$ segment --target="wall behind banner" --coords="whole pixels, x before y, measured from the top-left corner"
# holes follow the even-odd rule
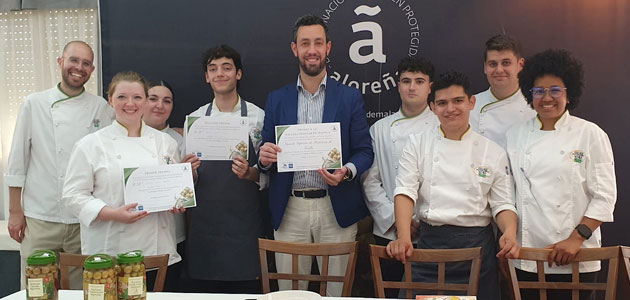
[[[267,92],[296,80],[298,72],[297,63],[289,48],[292,37],[292,26],[297,17],[309,13],[321,16],[327,21],[333,46],[328,65],[328,74],[345,83],[359,88],[364,94],[369,123],[398,110],[400,102],[396,88],[395,69],[398,61],[406,55],[427,57],[434,62],[439,72],[449,69],[458,69],[470,75],[475,91],[485,90],[487,85],[483,71],[483,48],[485,40],[493,35],[504,32],[521,39],[526,57],[548,48],[567,48],[584,62],[587,85],[579,108],[573,114],[595,122],[609,134],[615,154],[619,195],[615,213],[617,221],[603,226],[604,245],[630,244],[630,239],[625,231],[630,225],[630,219],[623,217],[630,212],[630,203],[624,200],[630,195],[630,186],[622,184],[630,179],[630,145],[627,141],[627,130],[630,126],[630,83],[630,2],[625,0],[513,0],[462,1],[450,0],[413,1],[407,0],[332,0],[216,1],[194,0],[187,1],[109,0],[100,2],[102,29],[103,81],[106,85],[116,71],[135,70],[153,80],[164,79],[175,87],[175,109],[171,118],[171,126],[181,126],[185,115],[211,100],[213,92],[205,82],[200,61],[202,52],[210,46],[225,43],[237,49],[243,57],[244,71],[239,90],[242,97],[264,108]]]

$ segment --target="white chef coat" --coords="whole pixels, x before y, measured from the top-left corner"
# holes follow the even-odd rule
[[[86,135],[111,124],[115,113],[104,99],[84,91],[76,96],[70,97],[63,93],[58,85],[50,89],[28,95],[20,108],[13,137],[5,181],[9,187],[22,187],[22,205],[25,216],[45,221],[69,224],[79,223],[77,219],[68,211],[63,209],[61,203],[65,172],[74,143]]]
[[[180,213],[174,215],[176,227],[176,239],[177,243],[180,243],[186,240],[185,219],[185,214]],[[178,146],[178,150],[182,158],[185,156],[183,150],[184,149],[183,142],[183,136],[178,132],[173,129],[168,125],[160,131],[166,133],[176,141]]]
[[[475,106],[470,115],[470,125],[473,130],[495,142],[505,149],[506,145],[505,134],[507,130],[515,124],[521,123],[534,117],[536,113],[528,104],[520,89],[507,98],[500,100],[495,97],[489,89],[475,95],[476,101]]]
[[[394,206],[394,190],[396,186],[395,178],[398,172],[398,164],[403,147],[410,135],[419,133],[423,131],[432,129],[439,124],[435,115],[427,106],[423,112],[413,117],[406,117],[401,110],[378,121],[371,126],[370,133],[375,156],[372,166],[364,174],[362,178],[363,189],[367,206],[374,221],[373,234],[391,240],[396,240]]]
[[[261,132],[264,124],[264,110],[263,110],[254,104],[244,100],[240,96],[234,108],[231,112],[221,112],[216,105],[216,101],[212,100],[211,117],[241,117],[241,106],[243,102],[247,104],[247,118],[249,123],[250,133],[249,135],[256,154],[258,155],[262,140]],[[261,190],[268,186],[268,174],[260,172],[258,184],[259,184]],[[206,112],[210,103],[208,103],[200,107],[195,111],[190,114],[190,116],[206,116]],[[185,121],[184,126],[184,142],[186,137],[186,132],[187,124]],[[183,153],[188,153],[185,149]],[[257,168],[257,164],[253,167]],[[184,150],[185,148],[185,141],[184,143]]]
[[[612,148],[608,137],[604,131],[595,124],[570,115],[568,111],[555,123],[555,130],[540,135],[541,124],[537,117],[531,119],[510,129],[507,134],[507,148],[516,184],[516,205],[519,212],[519,241],[523,247],[531,247],[542,248],[568,238],[584,216],[604,222],[612,222],[617,192]],[[601,248],[601,233],[599,228],[593,232],[592,237],[582,243],[583,248]],[[580,272],[593,272],[600,269],[600,262],[580,263]],[[535,263],[529,261],[517,262],[515,266],[525,271],[536,272]],[[545,264],[546,273],[571,273],[570,265],[550,268]]]
[[[438,125],[431,130],[410,137],[401,154],[394,195],[403,194],[411,198],[416,203],[415,212],[421,220],[433,226],[448,225],[467,227],[476,227],[487,226],[493,217],[503,210],[511,210],[515,212],[513,179],[509,171],[509,163],[505,151],[497,144],[471,130],[467,131],[459,142],[445,138]]]
[[[104,205],[115,209],[124,205],[123,168],[157,165],[180,161],[180,155],[175,141],[169,136],[142,123],[141,137],[129,137],[126,129],[116,121],[113,124],[78,141],[70,159],[63,194],[63,201],[79,219],[81,226],[81,246],[83,254],[104,253],[114,255],[136,249],[142,250],[144,255],[170,254],[169,265],[182,260],[176,250],[175,222],[172,211],[149,213],[146,217],[131,224],[126,224],[114,221],[105,221],[95,220]]]

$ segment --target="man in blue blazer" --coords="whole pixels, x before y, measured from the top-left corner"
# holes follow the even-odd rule
[[[291,48],[299,62],[300,72],[296,83],[292,83],[270,93],[267,100],[262,138],[263,145],[259,151],[259,168],[269,174],[270,207],[275,239],[279,240],[306,243],[346,242],[355,240],[358,221],[367,215],[368,211],[363,200],[359,178],[372,164],[374,154],[364,109],[364,102],[358,90],[346,86],[326,76],[325,64],[332,45],[328,39],[326,25],[321,18],[309,15],[298,19],[294,27],[294,37]],[[276,172],[277,152],[282,151],[275,143],[275,125],[323,123],[340,122],[341,134],[343,167],[331,173],[327,170],[288,172]],[[347,257],[331,258],[329,265],[329,275],[344,275]],[[279,272],[291,272],[291,256],[276,254],[276,263]],[[300,273],[310,273],[311,258],[300,258]],[[342,286],[334,283],[328,285],[328,296],[340,296]],[[290,289],[290,282],[280,281],[280,289]],[[306,289],[306,282],[300,282],[300,289]],[[318,264],[321,271],[321,260]]]

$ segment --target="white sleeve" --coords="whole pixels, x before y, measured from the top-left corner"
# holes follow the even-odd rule
[[[381,155],[387,155],[390,153],[380,153],[377,149],[375,141],[375,130],[374,124],[370,129],[370,133],[372,137],[372,144],[374,151],[374,158],[372,166],[365,172],[361,178],[366,204],[375,223],[379,224],[384,228],[391,228],[394,224],[394,204],[393,199],[388,199],[387,194],[383,186],[382,178],[378,163],[380,160]]]
[[[88,227],[97,217],[102,208],[107,205],[104,201],[93,196],[95,172],[95,166],[88,155],[89,149],[84,149],[87,144],[79,141],[75,146],[71,154],[65,178],[62,197],[63,204],[70,208],[73,214],[78,217],[81,224]]]
[[[515,191],[514,180],[509,170],[509,161],[506,152],[503,150],[497,159],[497,163],[495,166],[494,175],[494,179],[488,195],[488,200],[492,213],[493,219],[500,212],[504,210],[510,210],[517,213],[515,206]]]
[[[394,195],[403,194],[411,198],[415,203],[418,198],[418,193],[420,185],[420,171],[418,167],[421,163],[421,155],[418,140],[420,135],[411,135],[404,147],[400,157],[398,173],[396,177],[396,187],[394,191]]]
[[[613,154],[609,138],[604,131],[597,127],[597,130],[591,133],[592,135],[589,140],[589,147],[588,152],[585,158],[586,162],[586,184],[588,193],[592,196],[586,210],[585,216],[602,222],[612,222],[614,209],[617,198],[616,179]]]
[[[31,152],[32,112],[30,102],[27,98],[22,104],[19,111],[13,136],[8,162],[8,167],[7,172],[4,176],[4,179],[8,187],[23,187],[25,183],[27,171],[30,161]]]

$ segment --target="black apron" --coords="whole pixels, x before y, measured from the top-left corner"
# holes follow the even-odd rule
[[[255,280],[260,274],[260,268],[257,239],[262,236],[262,211],[259,187],[256,183],[248,180],[240,179],[232,172],[232,161],[202,161],[200,166],[197,170],[198,178],[195,188],[197,199],[197,207],[187,210],[188,223],[187,232],[187,268],[189,275],[192,279],[230,281]],[[256,163],[256,155],[250,136],[249,141],[248,163],[253,167]],[[247,117],[247,107],[245,101],[241,101],[241,117]],[[212,101],[206,112],[206,116],[210,115],[212,107]]]

